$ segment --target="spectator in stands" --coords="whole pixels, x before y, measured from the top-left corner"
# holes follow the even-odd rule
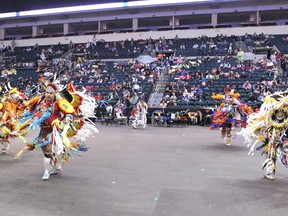
[[[116,86],[115,82],[112,82],[112,83],[109,88],[114,91],[116,90]]]
[[[242,86],[242,88],[247,89],[251,89],[252,87],[251,83],[250,83],[248,79]]]
[[[96,101],[104,100],[103,99],[103,97],[99,91],[95,97]]]
[[[126,97],[130,98],[130,93],[128,89],[125,89],[123,92],[123,97],[125,98]]]
[[[14,52],[14,50],[16,46],[16,45],[14,38],[11,42],[10,47],[11,47],[11,51]]]
[[[227,75],[228,79],[235,79],[235,75],[233,71],[231,69],[228,73],[228,77]]]
[[[71,49],[74,48],[74,43],[72,41],[71,39],[68,46],[70,50]]]
[[[157,56],[158,61],[162,62],[161,61],[163,60],[164,56],[162,53],[159,53]]]
[[[177,99],[175,92],[173,92],[170,98],[171,101],[171,98],[173,102],[176,103]]]
[[[206,51],[207,46],[205,42],[203,40],[202,43],[200,47],[200,50],[204,51],[205,49]]]
[[[93,45],[96,46],[97,45],[97,41],[96,34],[94,34],[92,40]]]
[[[183,95],[184,96],[188,96],[189,93],[188,92],[187,88],[185,87],[184,86]]]
[[[139,101],[141,99],[145,101],[146,101],[147,98],[146,97],[145,93],[141,93],[139,96]]]
[[[133,84],[132,90],[138,92],[138,91],[140,87],[138,83],[136,83],[138,82],[134,83],[134,86]]]
[[[39,47],[38,43],[36,43],[33,48],[33,50],[39,51]]]
[[[167,108],[167,104],[165,99],[162,99],[161,103],[160,104],[161,109],[162,107],[162,112],[165,113],[165,109]]]
[[[185,44],[181,44],[179,48],[182,50],[185,50],[186,48]]]
[[[131,105],[136,105],[139,99],[139,95],[138,97],[137,92],[134,92],[131,98],[130,97],[130,101]]]
[[[52,73],[51,69],[47,69],[44,73],[43,75],[46,77],[51,77],[53,75],[53,71]]]
[[[241,71],[240,78],[247,78],[247,76],[244,70],[242,73]]]
[[[199,92],[199,94],[197,96],[197,100],[200,101],[205,101],[205,95],[203,91]]]
[[[245,55],[243,50],[241,49],[243,48],[239,48],[237,54],[238,61],[244,61],[244,57]]]
[[[154,83],[154,79],[153,75],[150,75],[147,81],[149,83],[155,84]]]
[[[287,60],[286,56],[282,56],[284,57],[281,57],[280,61],[282,72],[282,76],[283,82],[287,83],[287,78],[288,68],[287,64],[288,60]]]
[[[229,45],[228,52],[228,54],[232,54],[233,52],[233,47],[231,42]]]
[[[260,94],[257,99],[258,101],[263,102],[265,97],[263,94]]]
[[[130,96],[124,96],[124,106],[128,108],[130,107],[131,103],[129,99]]]
[[[272,61],[271,60],[267,60],[266,70],[270,70],[274,68],[274,65]]]
[[[207,78],[203,77],[201,83],[201,84],[203,87],[206,86],[206,79]]]
[[[167,108],[171,108],[177,104],[170,98],[170,99],[167,104]]]
[[[118,95],[116,91],[114,90],[110,92],[108,96],[108,101],[113,101],[117,99],[118,97]]]
[[[95,82],[99,83],[103,83],[103,81],[102,77],[98,77],[97,81]]]
[[[195,74],[195,79],[200,80],[202,80],[203,76],[203,72],[202,74],[201,70],[197,70],[197,72]]]
[[[253,92],[250,92],[248,96],[248,101],[255,102],[257,101],[255,96]]]
[[[40,84],[44,82],[45,81],[45,77],[42,75],[41,74],[39,79],[38,80],[39,85]]]
[[[240,75],[237,71],[235,72],[234,73],[234,77],[237,79],[241,78],[240,77]]]

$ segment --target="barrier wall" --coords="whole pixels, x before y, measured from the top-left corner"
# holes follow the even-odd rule
[[[248,27],[220,28],[210,29],[197,29],[165,31],[138,32],[128,33],[118,33],[104,34],[96,35],[97,40],[113,41],[130,40],[133,38],[134,40],[151,38],[153,39],[157,39],[160,37],[165,37],[166,39],[170,39],[175,38],[176,34],[180,38],[195,38],[202,35],[206,35],[209,37],[214,37],[218,34],[225,34],[229,36],[234,35],[238,36],[242,36],[246,33],[251,34],[260,34],[260,33],[277,35],[278,34],[288,34],[288,25],[280,25],[278,26],[270,26]],[[59,43],[63,44],[67,44],[71,41],[74,43],[83,43],[92,42],[93,35],[83,35],[81,36],[75,36],[44,38],[23,39],[19,40],[15,40],[16,46],[20,47],[25,46],[34,46],[37,42],[39,46],[40,45],[58,44]],[[0,47],[10,45],[11,41],[0,41]]]
[[[201,109],[188,109],[192,112],[201,112],[198,114],[202,115],[198,117],[197,125],[198,125],[202,124],[204,119],[205,119],[207,114],[212,114],[205,111],[208,110],[203,108]],[[161,109],[159,108],[148,108],[147,119],[147,123],[149,124],[153,123],[152,120],[152,116],[155,111],[161,111]],[[104,107],[98,107],[95,111],[95,115],[96,115],[98,119],[100,119],[104,117],[106,112],[106,108]],[[174,113],[189,110],[187,109],[167,109],[166,107],[165,111],[166,115],[168,113]],[[126,108],[125,111],[125,116],[130,116],[130,114],[132,110],[132,108]],[[115,116],[113,112],[111,116]]]

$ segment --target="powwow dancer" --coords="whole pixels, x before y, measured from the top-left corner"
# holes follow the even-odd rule
[[[244,127],[248,124],[246,123],[247,119],[247,116],[254,112],[253,111],[252,108],[245,104],[245,102],[240,98],[240,94],[231,92],[231,89],[232,88],[228,87],[224,89],[224,95],[216,94],[218,95],[212,95],[213,100],[214,99],[219,99],[224,100],[224,103],[222,103],[217,111],[213,114],[212,119],[213,117],[212,123],[210,127],[210,129],[219,128],[220,126],[221,130],[221,136],[224,140],[224,144],[228,146],[232,144],[232,127],[236,127],[239,126]]]
[[[43,180],[48,180],[51,174],[56,174],[62,172],[61,163],[67,163],[69,157],[81,151],[86,151],[87,147],[84,145],[84,141],[95,132],[99,132],[95,126],[89,119],[90,117],[94,117],[95,102],[93,98],[86,95],[82,92],[80,92],[70,83],[65,90],[59,93],[59,87],[55,84],[51,83],[46,86],[45,95],[32,98],[27,104],[28,110],[22,116],[19,122],[18,127],[22,134],[27,134],[36,126],[40,127],[39,135],[30,143],[26,143],[26,147],[20,151],[16,157],[20,157],[24,152],[32,150],[36,148],[41,148],[43,152],[44,170]]]
[[[19,102],[20,95],[19,91],[15,88],[14,88],[9,91],[9,92],[5,94],[0,105],[0,118],[1,116],[0,125],[0,142],[2,146],[2,154],[6,154],[6,152],[9,148],[10,144],[9,138],[14,138],[16,137],[17,127],[17,120],[26,107],[20,103]]]
[[[136,106],[135,120],[133,121],[132,126],[134,128],[138,128],[136,127],[140,125],[144,127],[142,128],[146,128],[147,120],[147,116],[146,116],[147,114],[148,106],[144,100],[142,99],[140,99]]]
[[[265,157],[262,166],[263,171],[264,169],[264,176],[266,179],[275,180],[276,164],[277,159],[280,159],[284,166],[288,167],[288,91],[283,92],[277,92],[266,97],[261,107],[260,108],[259,112],[251,114],[248,119],[248,124],[246,128],[242,130],[238,133],[244,136],[246,142],[250,148],[249,155],[254,155],[254,149],[261,151],[261,155]],[[256,146],[259,142],[263,143],[257,147]]]

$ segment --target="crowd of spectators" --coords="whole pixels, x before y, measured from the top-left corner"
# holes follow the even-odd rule
[[[266,58],[252,60],[245,60],[245,54],[242,49],[237,49],[227,35],[218,35],[212,39],[204,35],[195,39],[197,43],[191,44],[191,40],[180,40],[177,35],[174,39],[168,39],[161,37],[155,40],[151,38],[135,41],[133,39],[124,41],[108,42],[102,40],[98,41],[94,35],[92,41],[84,44],[74,44],[71,40],[66,49],[73,49],[74,53],[68,58],[58,58],[67,50],[60,44],[40,47],[37,43],[32,47],[19,48],[15,42],[1,51],[8,53],[23,53],[36,52],[36,60],[29,66],[27,61],[18,61],[17,56],[11,55],[1,60],[2,66],[12,68],[31,67],[36,68],[39,75],[39,80],[33,82],[23,77],[19,77],[19,86],[25,85],[27,93],[29,88],[35,87],[62,69],[67,69],[62,78],[65,84],[71,80],[95,97],[98,102],[105,101],[109,103],[114,103],[120,100],[127,107],[134,106],[141,98],[147,101],[152,88],[148,92],[145,86],[149,85],[153,87],[158,79],[161,71],[169,74],[170,78],[166,86],[161,106],[171,108],[179,105],[179,103],[193,101],[205,101],[210,100],[211,94],[221,93],[223,85],[218,87],[219,80],[226,80],[225,84],[230,85],[237,91],[248,90],[253,92],[245,95],[247,101],[255,102],[262,101],[265,96],[287,83],[287,58],[282,54],[274,51]],[[158,58],[151,63],[142,63],[132,58],[128,60],[114,61],[101,61],[100,47],[117,59],[117,57],[121,57],[121,52],[132,53],[136,56],[145,53]],[[226,46],[224,55],[201,55],[195,58],[173,55],[166,57],[162,53],[177,49],[193,49],[210,51],[221,49],[222,44]],[[251,35],[245,34],[244,39],[246,43],[260,46],[269,44],[273,36],[261,34],[255,34]],[[5,77],[8,72],[3,70],[1,75]],[[235,80],[239,80],[238,84],[233,84]]]
[[[229,85],[233,88],[235,92],[242,92],[246,101],[255,103],[260,102],[269,94],[280,89],[287,84],[287,57],[280,53],[273,52],[271,56],[265,57],[259,59],[239,61],[239,58],[228,55],[224,56],[206,57],[196,57],[198,58],[179,61],[175,60],[169,69],[170,82],[166,85],[164,95],[160,106],[169,108],[176,107],[184,102],[195,101],[204,101],[211,100],[211,95],[214,94],[223,93],[223,89]],[[222,90],[219,86],[221,80],[226,82],[222,82]],[[202,68],[211,68],[203,72]],[[210,67],[201,67],[204,65]],[[176,63],[178,62],[183,62],[180,64]],[[240,83],[236,81],[240,79]]]

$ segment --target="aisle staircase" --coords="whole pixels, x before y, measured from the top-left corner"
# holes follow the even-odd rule
[[[148,102],[148,106],[152,108],[155,108],[160,107],[160,104],[163,97],[165,88],[168,82],[169,76],[169,74],[163,72],[160,77],[158,82],[155,88],[153,93],[151,95]]]
[[[250,49],[251,48],[247,46],[244,41],[236,41],[235,44],[237,48],[241,48],[244,52],[244,53],[251,52],[253,51]]]

